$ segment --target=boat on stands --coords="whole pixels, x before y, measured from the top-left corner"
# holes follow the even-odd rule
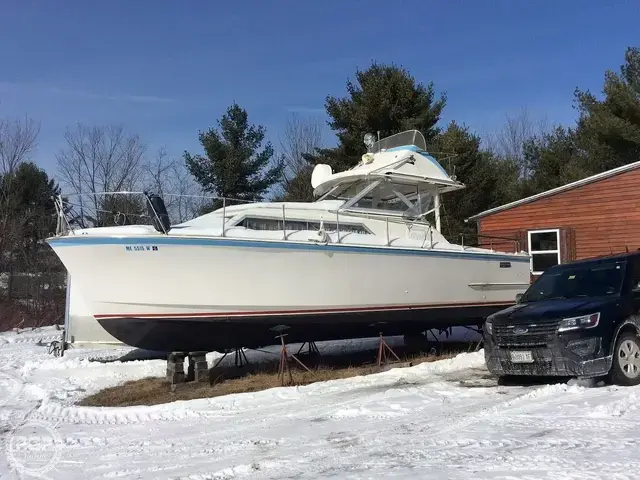
[[[221,198],[219,209],[178,224],[171,224],[163,198],[142,192],[151,224],[74,228],[68,218],[68,208],[59,197],[59,232],[46,240],[64,264],[98,322],[111,335],[129,346],[158,351],[229,351],[236,348],[258,348],[280,342],[276,337],[284,332],[288,343],[416,333],[430,329],[481,324],[486,316],[515,302],[515,297],[529,286],[529,254],[519,251],[503,252],[451,243],[441,234],[440,206],[441,195],[464,188],[427,150],[423,135],[413,129],[378,141],[370,134],[364,138],[368,149],[357,166],[335,174],[329,165],[316,165],[311,180],[316,200],[312,202],[262,202],[238,204]]]

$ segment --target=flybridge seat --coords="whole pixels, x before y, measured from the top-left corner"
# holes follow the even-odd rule
[[[171,229],[171,222],[164,202],[162,198],[156,194],[152,193],[144,192],[144,194],[147,199],[147,211],[149,216],[152,220],[154,227],[158,232],[167,234]]]

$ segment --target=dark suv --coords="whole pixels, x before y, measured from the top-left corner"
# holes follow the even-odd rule
[[[516,304],[487,317],[483,330],[485,359],[489,372],[500,377],[525,375],[542,376],[593,377],[608,376],[611,382],[623,385],[636,385],[640,383],[640,265],[640,252],[625,254],[580,261],[554,266],[545,271],[523,294],[516,297]]]

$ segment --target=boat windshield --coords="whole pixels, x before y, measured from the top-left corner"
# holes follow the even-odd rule
[[[613,261],[604,263],[571,265],[571,264],[547,271],[535,282],[523,296],[521,302],[532,302],[555,299],[608,296],[620,294],[626,261]]]
[[[392,148],[404,146],[414,146],[421,150],[426,151],[426,142],[423,135],[417,130],[411,130],[402,132],[382,139],[373,144],[371,151],[373,153],[377,153],[383,150],[387,150]]]
[[[380,180],[374,182],[363,180],[357,180],[352,182],[339,185],[322,198],[328,200],[341,200],[345,202],[343,208],[347,210],[367,210],[376,213],[383,213],[399,215],[408,218],[417,218],[427,213],[434,207],[434,192],[432,186],[419,188],[414,184],[403,184]]]

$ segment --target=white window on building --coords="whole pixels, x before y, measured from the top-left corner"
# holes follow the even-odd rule
[[[550,230],[537,230],[528,232],[528,240],[529,252],[531,256],[531,272],[536,275],[542,274],[547,269],[553,266],[561,263],[560,250],[560,234],[558,229]]]

